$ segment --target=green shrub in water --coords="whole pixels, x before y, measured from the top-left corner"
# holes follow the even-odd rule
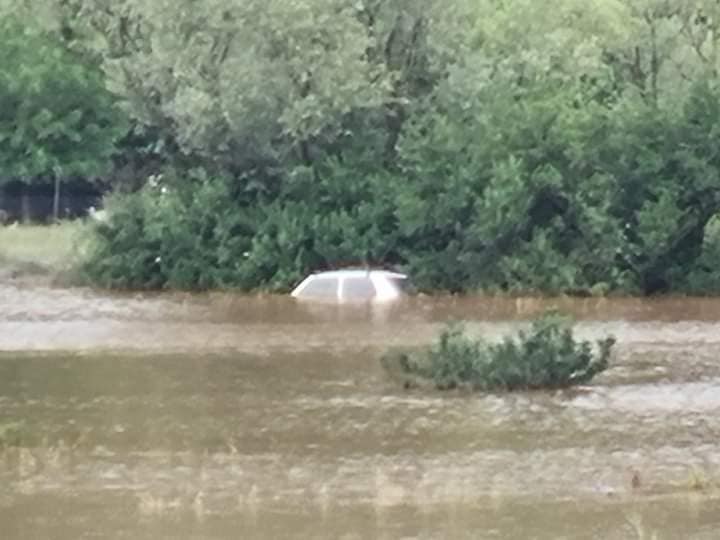
[[[0,449],[4,449],[12,447],[20,447],[28,439],[25,423],[21,421],[15,421],[11,422],[4,422],[0,423]]]
[[[574,340],[572,328],[566,320],[556,314],[547,314],[533,323],[530,331],[520,331],[516,337],[507,337],[499,343],[488,343],[468,337],[460,325],[451,325],[442,332],[437,342],[425,350],[410,352],[392,352],[382,356],[381,363],[390,374],[401,380],[407,388],[429,383],[442,390],[461,388],[486,391],[497,390],[549,389],[566,387],[589,382],[594,376],[607,368],[609,357],[615,340],[612,336],[598,341],[596,351],[590,342]]]

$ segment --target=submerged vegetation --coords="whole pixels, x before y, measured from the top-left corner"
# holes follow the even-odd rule
[[[20,421],[14,421],[12,422],[4,422],[0,423],[0,450],[4,450],[11,447],[17,447],[21,446],[26,438],[25,434],[26,428],[24,423]]]
[[[533,322],[530,331],[520,331],[516,337],[507,337],[499,343],[489,343],[468,337],[460,325],[452,325],[442,331],[436,343],[424,350],[409,352],[392,351],[381,358],[382,366],[394,377],[400,379],[405,387],[430,384],[441,390],[447,390],[460,388],[487,391],[503,391],[563,388],[587,383],[596,375],[606,369],[615,340],[612,336],[598,341],[595,352],[591,343],[587,341],[577,341],[568,322],[556,314],[550,313]]]
[[[720,157],[716,151],[720,122],[720,12],[715,1],[605,0],[601,2],[508,0],[341,0],[193,2],[186,0],[160,5],[156,0],[35,0],[31,2],[0,0],[0,17],[13,54],[0,57],[8,77],[6,118],[0,118],[0,162],[12,164],[0,182],[36,186],[82,177],[117,192],[108,203],[116,217],[96,228],[84,271],[93,282],[110,287],[285,289],[309,270],[361,263],[403,268],[425,290],[584,294],[680,292],[703,294],[720,292]]]

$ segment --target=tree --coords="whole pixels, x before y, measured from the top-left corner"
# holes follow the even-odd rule
[[[460,291],[477,288],[543,292],[658,291],[679,287],[701,252],[709,262],[715,249],[702,239],[719,207],[720,160],[716,155],[720,11],[717,0],[546,0],[16,0],[0,0],[0,10],[16,5],[19,13],[37,12],[42,29],[15,40],[15,49],[35,40],[43,47],[59,46],[56,60],[40,62],[36,44],[24,51],[26,59],[14,66],[15,52],[2,58],[20,75],[5,76],[19,106],[18,82],[65,81],[58,92],[33,89],[28,103],[42,104],[23,125],[64,126],[49,131],[72,141],[82,123],[59,105],[78,94],[89,111],[113,110],[88,92],[74,90],[86,72],[117,97],[134,128],[124,140],[122,163],[161,164],[170,193],[183,194],[172,207],[154,206],[154,190],[139,191],[152,210],[128,237],[121,220],[112,223],[102,255],[119,251],[140,283],[190,286],[234,282],[245,287],[282,287],[306,271],[352,259],[407,267],[423,286]],[[5,159],[20,177],[44,176],[58,170],[91,173],[68,149],[50,151],[45,131],[21,129],[9,128],[26,150]],[[143,234],[158,241],[147,249],[165,249],[161,267],[135,268],[136,261],[155,260],[111,242]],[[179,208],[188,209],[177,235],[155,233],[178,218]],[[198,265],[179,254],[197,243]],[[215,216],[231,216],[237,226],[224,228]],[[123,215],[145,211],[142,203]],[[56,68],[65,61],[78,71]],[[189,202],[204,192],[203,204]]]
[[[3,172],[2,182],[17,180],[27,183],[45,183],[51,178],[55,185],[53,211],[54,219],[59,217],[60,185],[63,179],[75,176],[95,178],[107,169],[114,150],[114,143],[124,131],[123,117],[115,106],[113,96],[105,89],[101,72],[78,55],[68,50],[54,37],[13,17],[5,16],[0,21],[0,31],[3,35],[4,43],[0,53],[0,114],[0,167]]]

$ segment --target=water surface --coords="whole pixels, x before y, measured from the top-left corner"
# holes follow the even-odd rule
[[[0,518],[5,538],[133,538],[370,538],[705,539],[720,537],[720,454],[717,443],[720,432],[720,302],[715,300],[663,299],[570,300],[417,298],[387,310],[299,305],[286,298],[224,295],[106,295],[86,290],[3,287],[0,297],[0,424],[13,444],[0,450]],[[549,306],[574,314],[580,336],[595,339],[612,332],[620,341],[611,368],[582,390],[494,395],[408,391],[398,388],[381,370],[377,357],[386,347],[426,344],[447,320],[466,319],[470,331],[497,340]]]

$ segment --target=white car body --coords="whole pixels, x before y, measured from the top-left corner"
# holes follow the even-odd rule
[[[313,274],[304,279],[291,293],[293,297],[303,300],[309,300],[344,303],[349,302],[386,302],[396,300],[403,296],[403,284],[407,277],[403,274],[382,270],[356,269],[351,270],[344,270],[330,271]]]

